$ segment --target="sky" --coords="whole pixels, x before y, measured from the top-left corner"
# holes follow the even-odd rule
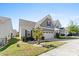
[[[49,14],[50,16],[51,14],[52,19],[55,20],[59,20],[62,26],[63,27],[69,26],[68,25],[72,19],[75,23],[79,24],[78,21],[79,23],[79,4],[78,3],[74,4],[62,3],[64,4],[58,3],[46,3],[48,4],[45,3],[41,4],[43,3],[37,4],[39,3],[33,4],[35,3],[0,3],[0,16],[8,17],[11,18],[13,27],[14,30],[15,28],[18,32],[19,24],[19,19],[23,19],[37,22],[38,21],[42,19],[44,17]]]

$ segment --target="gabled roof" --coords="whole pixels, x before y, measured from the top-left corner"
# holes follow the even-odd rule
[[[3,24],[10,20],[10,18],[6,17],[4,17],[0,16],[0,24]]]
[[[55,20],[54,22],[54,26],[59,26],[57,25],[61,26],[61,24],[59,20]]]
[[[44,27],[40,25],[42,24],[45,20],[51,20],[52,26],[48,28],[52,29],[56,27],[58,24],[60,26],[61,25],[59,21],[60,20],[56,20],[56,21],[51,19],[53,18],[49,15],[45,16],[44,18],[37,22],[30,21],[22,19],[19,19],[19,26],[26,28],[30,28],[31,29],[35,27],[35,28],[38,27]],[[47,27],[46,26],[46,28],[47,28]]]
[[[45,16],[42,20],[41,20],[36,23],[35,27],[40,27],[40,24],[44,22],[47,18],[51,20],[53,23],[52,18],[50,15]]]
[[[34,28],[36,23],[36,22],[26,20],[22,19],[19,19],[19,24],[22,28],[23,26],[29,28]]]

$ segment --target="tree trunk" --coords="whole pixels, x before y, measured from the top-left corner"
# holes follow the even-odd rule
[[[37,44],[40,44],[40,39],[38,39],[37,42]]]

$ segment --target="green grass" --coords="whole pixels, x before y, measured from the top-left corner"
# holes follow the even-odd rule
[[[18,43],[18,39],[14,38],[12,39],[11,39],[10,43],[1,49],[0,48],[0,52],[1,50],[0,55],[5,56],[36,56],[41,54],[50,50],[50,48],[42,47],[33,46],[32,44],[24,43],[25,42],[21,42],[19,41]],[[50,45],[51,44],[57,47],[65,43],[61,42],[44,42],[45,44]],[[19,46],[21,47],[17,47],[17,44],[21,45]],[[53,48],[52,47],[52,49],[53,49]]]
[[[59,42],[55,41],[57,42],[43,42],[47,45],[52,45],[50,46],[55,48],[64,44],[66,42]]]
[[[13,38],[11,39],[10,39],[8,43],[4,46],[0,48],[0,52],[4,50],[13,44],[17,43],[19,40],[20,39]]]
[[[59,39],[79,39],[79,36],[60,36]]]
[[[20,44],[20,47],[17,47],[17,43],[15,44],[14,44],[7,48],[7,49],[0,53],[0,55],[11,56],[33,56],[38,55],[47,51],[49,50],[46,48],[33,46],[30,44]]]

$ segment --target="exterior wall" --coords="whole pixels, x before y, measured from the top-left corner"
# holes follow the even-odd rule
[[[27,37],[31,37],[31,29],[29,32],[27,29]]]
[[[20,38],[25,37],[25,30],[27,30],[27,37],[30,37],[31,35],[31,31],[34,27],[34,24],[32,25],[33,22],[30,22],[26,20],[21,20],[20,18],[19,23],[19,31],[20,33],[19,34]]]
[[[31,37],[31,30],[21,28],[20,31],[19,36],[20,34],[20,38],[25,37],[28,36],[27,37]],[[25,31],[27,31],[27,32],[26,36],[25,35]]]
[[[20,34],[19,32],[20,38],[22,37],[25,37],[25,29],[21,28],[20,29]]]
[[[19,35],[20,39],[25,36],[25,31],[23,27],[25,26],[22,26],[22,22],[23,23],[20,19],[19,21]]]
[[[4,41],[3,40],[6,40],[6,38],[9,39],[11,38],[12,28],[12,24],[10,19],[8,19],[4,24],[0,24],[0,43]],[[4,42],[4,43],[5,43],[6,42]]]
[[[54,28],[54,24],[53,26],[51,19],[48,19],[48,18],[39,26],[45,27]],[[47,26],[47,22],[50,21],[51,22],[50,26]]]
[[[60,33],[63,34],[65,34],[65,29],[60,29]]]
[[[0,46],[2,46],[6,44],[7,43],[5,39],[6,38],[0,38]]]

